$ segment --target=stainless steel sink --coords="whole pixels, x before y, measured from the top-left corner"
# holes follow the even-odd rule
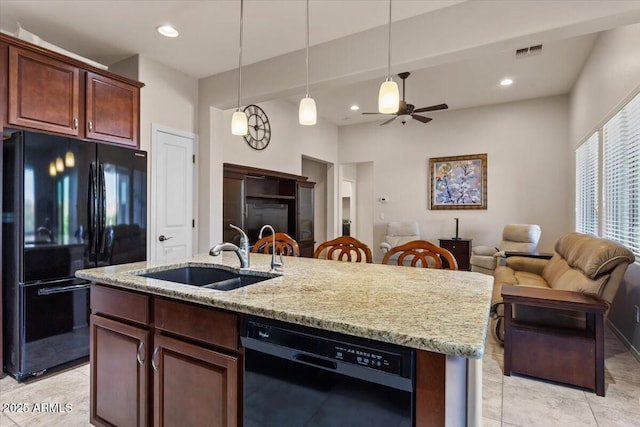
[[[253,275],[236,273],[225,269],[206,267],[187,266],[183,267],[140,274],[140,276],[161,280],[224,291],[236,289],[249,285],[267,280],[278,276],[276,275]]]

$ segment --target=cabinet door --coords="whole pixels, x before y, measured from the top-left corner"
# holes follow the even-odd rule
[[[154,351],[152,356],[154,392],[154,426],[182,426],[199,427],[222,426],[234,427],[238,425],[238,358],[230,356],[174,339],[156,334],[154,338]]]
[[[223,180],[223,241],[239,244],[239,234],[228,226],[232,224],[244,229],[245,207],[245,193],[244,178],[242,175],[230,174],[225,174]]]
[[[8,120],[10,124],[76,136],[80,135],[78,129],[80,106],[80,72],[78,68],[33,52],[11,46],[9,46],[9,93]]]
[[[300,245],[301,256],[312,257],[314,249],[314,189],[315,183],[311,182],[297,182],[297,222],[296,239]]]
[[[95,315],[90,316],[90,338],[91,342],[90,353],[91,379],[90,402],[90,419],[92,424],[103,426],[147,426],[148,384],[148,358],[150,343],[150,331],[131,326]]]
[[[138,146],[139,108],[139,88],[107,77],[87,72],[86,93],[86,137],[92,139],[134,146]]]

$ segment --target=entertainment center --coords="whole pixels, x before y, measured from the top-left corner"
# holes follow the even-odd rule
[[[271,224],[277,232],[285,232],[295,239],[299,244],[301,256],[312,257],[314,248],[314,182],[310,182],[307,177],[267,170],[225,163],[223,179],[223,241],[237,243],[238,234],[231,229],[228,224],[233,224],[245,230],[252,244],[258,240],[258,233],[263,224]]]

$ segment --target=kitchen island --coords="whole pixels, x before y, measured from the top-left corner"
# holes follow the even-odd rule
[[[146,303],[149,308],[147,327],[161,330],[156,335],[170,335],[175,332],[158,319],[167,304],[180,301],[195,309],[229,313],[246,314],[416,349],[416,425],[479,425],[481,416],[481,360],[484,350],[492,287],[492,277],[476,273],[330,261],[287,257],[283,269],[278,276],[262,282],[229,291],[220,291],[143,277],[139,274],[187,266],[237,268],[238,260],[234,253],[225,252],[220,256],[198,255],[187,260],[161,264],[145,262],[78,271],[77,276],[105,285],[96,288],[111,290],[124,290],[136,296],[148,296],[158,303]],[[258,275],[268,273],[271,259],[269,255],[251,254],[251,270]],[[239,371],[242,371],[242,350],[236,335],[231,340],[238,357]],[[144,366],[146,351],[153,360],[156,355],[137,346],[138,365]],[[101,294],[96,291],[92,297],[92,311],[96,313],[93,299]],[[158,405],[147,401],[143,406],[147,405],[155,411]],[[187,340],[206,341],[188,334]],[[236,418],[232,417],[235,423],[242,413],[241,407]]]

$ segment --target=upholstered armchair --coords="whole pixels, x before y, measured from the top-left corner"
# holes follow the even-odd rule
[[[535,252],[541,235],[541,230],[540,226],[533,224],[509,224],[504,227],[503,231],[502,240],[498,247],[478,246],[472,248],[472,255],[470,259],[471,271],[492,275],[496,267],[501,264],[505,251]]]
[[[420,235],[418,223],[414,221],[401,221],[397,222],[388,222],[385,239],[386,240],[379,244],[384,256],[392,247],[398,246],[415,240],[420,240]]]

